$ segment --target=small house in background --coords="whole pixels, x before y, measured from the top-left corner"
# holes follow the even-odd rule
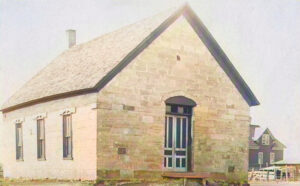
[[[281,143],[278,139],[277,140],[268,128],[267,128],[258,139],[254,140],[254,138],[255,128],[260,127],[257,125],[250,125],[250,129],[249,150],[249,170],[253,170],[251,169],[257,170],[261,168],[266,167],[273,165],[275,164],[273,163],[278,161],[283,160],[283,156],[284,150],[286,147],[285,145]]]

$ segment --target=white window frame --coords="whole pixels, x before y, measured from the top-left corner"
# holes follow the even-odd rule
[[[23,148],[24,150],[23,141],[23,127],[22,122],[17,122],[19,123],[15,123],[16,131],[15,129],[16,133],[16,137],[15,135],[16,143],[16,160],[19,161],[23,161],[24,156],[23,151],[24,151]]]
[[[263,164],[263,152],[258,152],[258,164],[261,165]]]
[[[67,115],[63,115],[62,120],[63,118],[63,159],[68,160],[72,160],[73,158],[73,143],[72,126],[72,115],[70,114],[65,114]]]
[[[275,161],[275,152],[270,152],[270,164],[273,164]]]
[[[63,146],[63,159],[66,160],[73,160],[73,136],[72,119],[72,115],[76,112],[76,108],[74,107],[70,108],[66,108],[60,111],[60,115],[62,116],[62,128]],[[67,132],[66,130],[65,132],[66,128],[70,129]],[[68,124],[64,123],[68,121],[69,121]],[[66,143],[68,143],[67,147],[66,144]],[[65,142],[68,141],[70,142]],[[69,150],[66,149],[68,148]],[[66,152],[68,153],[65,153]]]
[[[269,145],[270,143],[270,135],[268,134],[263,134],[262,139],[262,145]]]
[[[37,156],[38,160],[46,160],[46,156],[45,141],[45,120],[43,119],[38,119],[36,120],[37,122]]]

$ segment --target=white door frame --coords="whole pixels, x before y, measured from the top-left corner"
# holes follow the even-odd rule
[[[164,150],[165,152],[166,150],[170,152],[171,150],[171,154],[166,155],[164,151],[164,153],[164,166],[165,164],[164,169],[166,170],[182,172],[186,172],[187,171],[188,159],[188,127],[189,119],[187,116],[173,115],[166,115],[165,125],[167,125],[166,134],[165,133],[166,138],[165,143],[166,141],[166,147],[165,145]],[[172,145],[170,148],[169,143],[169,126],[170,118],[172,118]],[[183,144],[183,140],[182,139],[184,134],[183,130],[184,124],[184,120],[185,122],[185,144]],[[177,135],[177,121],[179,121],[180,130],[179,137]],[[177,155],[180,153],[184,153],[186,155]],[[172,162],[170,167],[169,165],[169,161],[171,160]],[[180,140],[178,145],[176,140]]]

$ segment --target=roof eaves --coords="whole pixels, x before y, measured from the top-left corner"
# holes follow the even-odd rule
[[[233,83],[239,91],[250,107],[251,106],[255,106],[260,104],[258,100],[255,96],[254,94],[238,72],[233,65],[222,49],[214,38],[196,14],[190,7],[189,5],[186,5],[186,10],[184,13],[184,15],[200,38],[204,43],[216,60],[222,68],[232,81]]]
[[[92,88],[88,88],[49,96],[33,100],[9,107],[2,109],[3,112],[7,112],[13,110],[23,107],[50,100],[63,98],[71,96],[89,93],[100,91],[103,87],[121,71],[139,54],[148,46],[165,30],[181,15],[183,15],[191,25],[219,64],[245,99],[249,106],[259,105],[259,102],[250,89],[246,83],[232,64],[224,52],[210,33],[198,17],[189,6],[188,4],[185,4],[181,7],[164,21],[130,52],[129,52],[123,60],[110,71]]]
[[[286,146],[277,139],[276,138],[274,139],[278,144],[278,145],[282,147],[282,148],[286,148]]]
[[[249,87],[235,68],[229,59],[213,37],[195,13],[188,4],[185,4],[180,8],[168,18],[157,28],[149,35],[136,47],[115,67],[109,72],[96,84],[95,88],[99,91],[124,68],[140,53],[148,46],[165,30],[181,15],[183,14],[184,16],[191,25],[199,37],[210,51],[216,60],[228,76],[239,91],[250,107],[261,104],[259,102]]]
[[[40,98],[26,102],[9,107],[5,108],[4,108],[1,110],[4,114],[4,112],[8,112],[14,110],[24,107],[29,106],[40,103],[45,102],[56,99],[60,99],[68,97],[80,95],[84,94],[97,92],[97,90],[93,88],[85,88],[87,89],[82,89],[68,92],[57,94],[45,97]]]

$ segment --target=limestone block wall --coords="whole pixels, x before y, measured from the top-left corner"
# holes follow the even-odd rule
[[[84,179],[91,180],[96,179],[96,118],[97,114],[96,107],[96,94],[90,94],[86,95],[78,96],[38,104],[6,113],[3,114],[3,123],[1,126],[1,139],[5,141],[1,146],[2,158],[4,176],[10,178],[31,178],[35,179],[46,178],[71,179]],[[62,125],[62,120],[61,111],[67,108],[75,108],[75,113],[72,114],[73,151],[73,160],[63,160],[63,148]],[[46,113],[45,124],[45,135],[46,157],[46,161],[39,161],[37,158],[37,124],[33,117],[40,113]],[[14,120],[24,118],[23,127],[23,157],[24,161],[16,161],[15,126]]]
[[[248,105],[231,81],[184,18],[180,18],[174,23],[99,92],[97,105],[98,115],[97,167],[99,176],[110,177],[118,176],[123,177],[138,177],[142,174],[149,176],[148,171],[154,171],[159,172],[163,170],[164,128],[165,105],[164,100],[170,97],[182,95],[194,100],[198,105],[194,108],[193,141],[193,171],[218,172],[226,173],[229,166],[235,166],[235,172],[246,172],[248,163],[249,109]],[[118,147],[126,148],[126,154],[118,154]]]

